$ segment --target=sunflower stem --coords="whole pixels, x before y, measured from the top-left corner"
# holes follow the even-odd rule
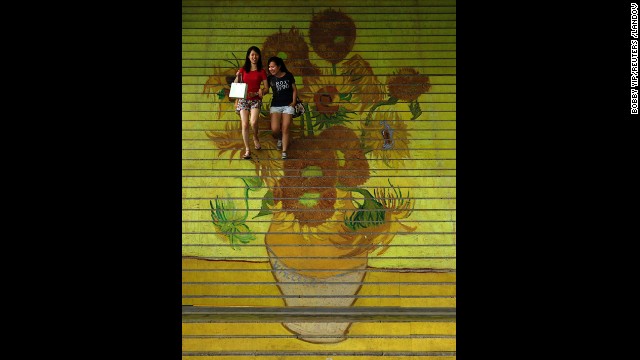
[[[245,201],[245,214],[241,221],[244,222],[248,217],[249,210],[248,201],[249,195],[248,197],[249,189],[249,185],[248,187],[245,183],[245,189],[244,193]]]
[[[309,135],[313,136],[314,134],[313,127],[310,110],[307,104],[303,104],[304,108],[305,108],[305,112],[304,116],[306,116],[307,122],[307,135]]]
[[[367,116],[365,121],[365,125],[369,125],[372,119],[373,114],[376,110],[379,107],[383,105],[393,105],[397,103],[399,99],[392,96],[391,96],[386,100],[376,104],[372,107]]]

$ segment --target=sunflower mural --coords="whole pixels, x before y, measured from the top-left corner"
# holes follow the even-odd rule
[[[267,37],[263,44],[261,50],[265,61],[274,55],[283,59],[287,67],[293,74],[300,75],[307,77],[316,76],[320,74],[320,70],[309,60],[309,48],[304,39],[303,33],[294,26],[286,32],[282,32],[282,28],[277,32]]]
[[[209,225],[217,240],[226,243],[237,253],[247,252],[246,258],[267,256],[286,306],[352,306],[356,295],[363,283],[370,257],[384,255],[396,237],[418,239],[414,233],[429,231],[414,217],[416,205],[421,200],[409,186],[405,188],[396,175],[415,154],[412,150],[412,130],[419,129],[413,124],[426,117],[420,106],[420,97],[433,89],[430,78],[424,71],[409,67],[397,67],[392,72],[372,66],[371,53],[354,51],[358,42],[356,21],[340,10],[327,9],[311,13],[307,34],[295,26],[265,34],[261,46],[263,61],[274,55],[283,58],[290,71],[303,81],[298,83],[298,96],[305,102],[306,114],[293,120],[287,160],[281,160],[271,135],[268,109],[271,94],[265,97],[259,122],[262,150],[252,152],[252,160],[238,160],[244,144],[240,135],[240,122],[228,97],[230,83],[240,63],[234,55],[214,66],[202,88],[201,96],[206,97],[213,118],[205,132],[213,159],[208,165],[212,171],[227,175],[225,167],[240,167],[235,176],[227,176],[203,203],[210,216]],[[322,343],[342,342],[351,323],[287,323],[282,324],[304,341]],[[407,117],[400,103],[406,103],[411,117]],[[265,243],[263,249],[248,246]],[[303,299],[311,293],[319,298]],[[313,334],[334,335],[319,338]]]
[[[351,51],[356,41],[356,26],[353,20],[347,15],[338,10],[327,9],[314,15],[310,23],[309,37],[315,52],[322,58],[332,64],[334,76],[336,73],[336,65],[342,61]]]

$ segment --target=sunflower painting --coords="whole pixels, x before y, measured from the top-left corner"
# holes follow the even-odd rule
[[[248,297],[240,286],[227,293],[207,290],[203,285],[184,286],[184,302],[193,305],[319,307],[390,306],[455,307],[455,202],[455,33],[446,31],[454,19],[455,3],[403,2],[418,5],[413,16],[402,7],[326,6],[325,2],[312,0],[309,4],[292,7],[290,18],[274,13],[261,14],[262,26],[248,32],[246,17],[253,14],[206,17],[199,1],[182,16],[192,22],[183,33],[183,71],[206,72],[183,88],[183,252],[184,268],[228,271],[229,279],[242,282],[243,270],[258,266],[276,287],[262,287]],[[243,62],[244,53],[251,44],[261,48],[264,67],[269,56],[280,56],[295,77],[299,95],[307,112],[293,121],[287,160],[281,159],[270,129],[269,94],[264,98],[258,125],[262,149],[253,151],[251,160],[240,159],[243,148],[239,118],[228,94],[233,75]],[[349,322],[282,321],[282,327],[304,342],[322,344],[344,342],[355,325]],[[407,288],[408,300],[402,300],[403,288],[380,285],[390,281],[401,283],[399,273],[420,281],[443,279],[436,293],[429,293],[426,286]],[[182,276],[208,282],[206,272]],[[384,13],[391,11],[398,21],[388,26]],[[397,278],[378,278],[377,271]],[[392,43],[384,31],[396,34]],[[284,7],[294,2],[276,2]]]

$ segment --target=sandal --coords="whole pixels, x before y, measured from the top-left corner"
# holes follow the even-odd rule
[[[246,159],[251,159],[251,155],[249,151],[247,150],[243,156],[242,155],[242,159],[248,160]]]
[[[258,139],[256,143],[256,141],[254,138],[254,144],[255,150],[261,150],[261,143],[260,145],[259,141]]]
[[[287,159],[287,153],[286,152],[282,152],[282,157],[283,161],[285,159]]]

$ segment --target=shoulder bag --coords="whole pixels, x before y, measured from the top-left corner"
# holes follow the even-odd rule
[[[304,114],[305,112],[305,110],[303,102],[297,96],[296,100],[296,104],[294,106],[294,113],[291,117],[296,118]]]

